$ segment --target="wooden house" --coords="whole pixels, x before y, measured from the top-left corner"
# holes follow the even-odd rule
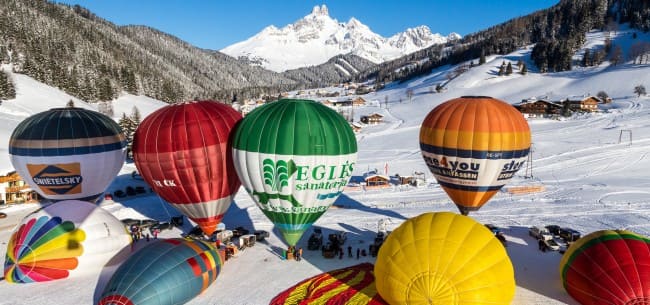
[[[357,133],[361,131],[363,126],[360,124],[355,122],[351,122],[350,125],[352,129],[355,133]]]
[[[0,204],[7,204],[31,202],[37,202],[41,198],[36,191],[35,191],[18,175],[16,171],[12,171],[5,175],[0,177]]]
[[[569,103],[569,108],[571,111],[594,112],[598,112],[598,104],[602,103],[601,99],[597,97],[593,96],[590,96],[582,98],[576,99],[567,98],[566,103]]]
[[[525,117],[529,117],[533,118],[538,117],[540,118],[545,117],[554,117],[560,115],[562,111],[563,107],[561,104],[555,103],[545,100],[535,100],[523,100],[521,103],[513,105],[516,109],[518,109]]]
[[[371,114],[366,116],[361,116],[360,119],[361,122],[367,124],[378,124],[383,122],[383,115],[376,113]]]
[[[365,99],[361,97],[357,97],[352,100],[352,106],[362,106],[366,105],[366,101]]]
[[[369,174],[371,175],[367,175],[364,179],[367,186],[382,186],[389,185],[390,181],[390,177],[384,175],[376,174]]]

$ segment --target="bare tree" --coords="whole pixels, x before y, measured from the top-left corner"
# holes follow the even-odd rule
[[[623,55],[622,49],[619,45],[615,46],[612,52],[610,59],[611,63],[615,66],[619,64],[622,61]]]
[[[607,102],[608,98],[609,98],[608,94],[604,91],[603,92],[602,90],[598,92],[597,95],[598,98],[601,99],[602,102]]]
[[[410,103],[411,101],[411,100],[414,94],[413,89],[410,89],[410,88],[406,90],[406,94],[409,100]]]
[[[639,98],[642,95],[646,95],[646,89],[643,85],[639,84],[634,88],[634,92]]]

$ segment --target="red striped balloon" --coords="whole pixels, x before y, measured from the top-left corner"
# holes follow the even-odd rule
[[[296,304],[307,305],[311,304],[326,305],[346,305],[357,304],[385,305],[387,304],[377,292],[375,287],[374,266],[369,263],[363,263],[353,266],[331,271],[306,279],[277,295],[270,303],[270,305],[283,305]]]
[[[603,230],[594,232],[578,240],[575,244],[571,245],[563,257],[560,264],[560,273],[563,284],[568,293],[581,304],[588,305],[650,305],[650,239],[632,232],[624,230]]]
[[[157,194],[199,225],[206,234],[212,234],[223,217],[241,184],[234,169],[230,137],[232,128],[242,118],[240,114],[228,105],[212,101],[193,101],[165,106],[145,118],[135,132],[132,148],[136,167],[144,179]]]

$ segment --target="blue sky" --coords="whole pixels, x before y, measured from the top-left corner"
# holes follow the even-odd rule
[[[310,13],[313,6],[325,4],[328,8],[330,16],[340,22],[345,22],[354,17],[369,27],[373,31],[385,37],[391,36],[408,28],[423,25],[429,26],[432,32],[444,35],[454,32],[464,35],[469,34],[526,14],[549,7],[559,2],[558,0],[478,0],[456,1],[420,0],[380,1],[374,0],[336,0],[322,1],[300,0],[247,0],[241,1],[209,0],[53,0],[57,2],[80,5],[87,8],[98,16],[118,25],[146,25],[170,34],[201,48],[217,50],[251,37],[270,24],[279,27],[292,23]]]

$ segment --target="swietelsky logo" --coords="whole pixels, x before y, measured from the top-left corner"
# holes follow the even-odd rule
[[[27,168],[33,180],[46,195],[59,195],[78,194],[82,192],[82,185],[83,177],[81,176],[80,163],[57,164],[27,164]]]

